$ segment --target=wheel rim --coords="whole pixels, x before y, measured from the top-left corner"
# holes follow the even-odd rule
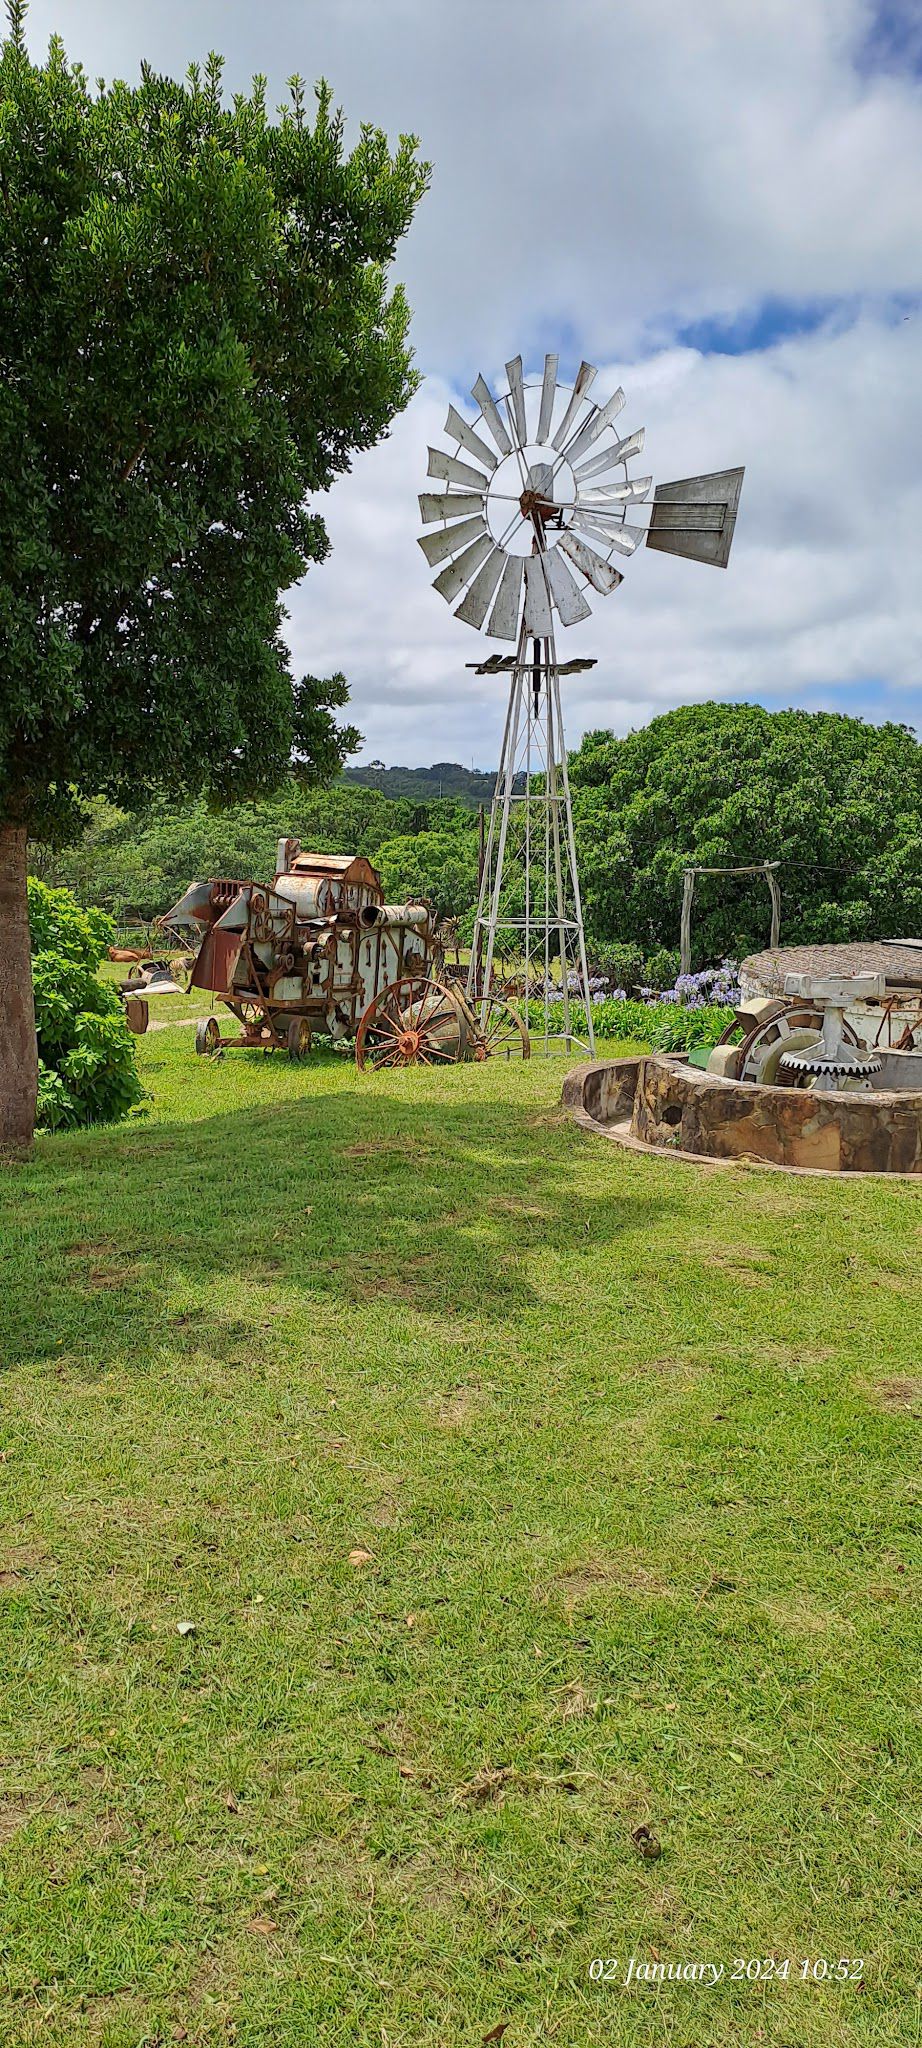
[[[473,1046],[473,1057],[478,1063],[491,1058],[524,1059],[530,1058],[530,1040],[526,1026],[516,1010],[504,998],[491,998],[487,1006],[486,1015],[482,1024],[480,1009],[475,1004],[476,1036]]]
[[[378,1071],[418,1064],[433,1067],[457,1063],[464,1055],[464,1026],[462,1016],[451,994],[441,983],[410,975],[382,990],[362,1016],[356,1039],[356,1059],[360,1070]]]

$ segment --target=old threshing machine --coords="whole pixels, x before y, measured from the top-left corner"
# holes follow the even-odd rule
[[[306,1058],[314,1034],[337,1040],[354,1039],[358,1066],[438,1065],[493,1056],[528,1057],[529,1043],[525,1024],[502,996],[472,1007],[460,988],[442,980],[443,961],[430,910],[423,902],[385,905],[380,875],[364,857],[304,853],[297,839],[279,842],[276,874],[271,886],[225,879],[193,884],[163,922],[194,933],[199,941],[189,986],[213,992],[239,1021],[241,1033],[225,1037],[214,1014],[201,1020],[196,1030],[196,1051],[209,1055],[240,1047],[286,1050],[293,1060]]]

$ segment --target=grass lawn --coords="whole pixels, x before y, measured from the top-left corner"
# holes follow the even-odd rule
[[[0,2042],[56,2048],[234,2044],[234,2048],[454,2048],[502,2037],[506,2047],[822,2048],[919,2041],[918,1553],[922,1184],[797,1179],[758,1170],[713,1171],[626,1153],[565,1121],[556,1107],[566,1060],[360,1078],[347,1058],[197,1060],[184,1026],[140,1042],[152,1113],[131,1127],[40,1141],[33,1163],[2,1172],[2,1842]],[[723,1967],[718,1983],[624,1981],[628,1960]],[[774,1957],[773,1981],[733,1981],[734,1965]],[[856,1982],[814,1981],[810,1967],[843,1958]],[[631,1839],[646,1825],[662,1847],[647,1859]]]

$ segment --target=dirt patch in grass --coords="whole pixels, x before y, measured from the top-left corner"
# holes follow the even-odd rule
[[[395,1899],[411,1903],[417,1909],[451,1919],[457,1916],[459,1905],[465,1905],[478,1889],[472,1873],[461,1869],[451,1869],[429,1854],[418,1852],[394,1863],[387,1873],[387,1888]]]
[[[643,1378],[649,1375],[665,1378],[681,1377],[684,1382],[690,1383],[700,1378],[700,1371],[695,1362],[690,1359],[674,1355],[642,1360],[636,1363],[630,1374],[631,1379]]]
[[[400,1300],[411,1306],[425,1311],[433,1306],[442,1307],[442,1296],[440,1286],[433,1283],[438,1263],[437,1253],[418,1253],[404,1260],[398,1269],[369,1276],[367,1262],[354,1262],[354,1300],[359,1302],[370,1297]]]
[[[766,1276],[772,1276],[775,1270],[774,1261],[763,1252],[744,1246],[725,1245],[711,1242],[697,1247],[697,1254],[704,1265],[724,1271],[738,1279],[743,1285],[758,1286]]]
[[[168,2042],[187,2042],[187,2048],[198,2048],[214,2041],[232,2040],[232,2033],[225,2033],[225,2028],[239,2002],[239,1984],[237,1970],[237,1953],[224,1948],[220,1951],[207,1950],[197,1955],[187,1984],[175,1993],[175,2024],[165,2035],[139,2036],[140,2041],[150,2040],[150,2048],[162,2041],[165,2048]],[[214,2032],[215,2026],[220,2028],[220,2036]]]
[[[437,1399],[435,1406],[435,1420],[440,1427],[451,1430],[462,1430],[477,1415],[482,1403],[482,1390],[477,1382],[460,1385],[448,1394]]]
[[[47,1803],[40,1795],[11,1794],[6,1796],[0,1796],[0,1850],[9,1843],[26,1826],[33,1815],[43,1808]]]
[[[85,1264],[86,1270],[82,1277],[84,1286],[93,1291],[119,1290],[136,1285],[141,1275],[137,1253],[117,1245],[112,1239],[104,1239],[80,1241],[67,1248],[67,1257]]]
[[[849,1629],[850,1625],[844,1617],[833,1609],[825,1608],[805,1594],[794,1592],[791,1596],[772,1597],[761,1602],[764,1611],[775,1625],[798,1634],[820,1635]]]
[[[875,1383],[871,1391],[876,1405],[885,1412],[917,1414],[922,1410],[922,1378],[909,1376],[891,1376]]]
[[[525,1220],[539,1222],[546,1222],[554,1220],[552,1213],[546,1206],[528,1203],[520,1197],[494,1197],[486,1205],[488,1213],[512,1217],[517,1220]]]
[[[557,1577],[555,1584],[563,1593],[568,1607],[576,1606],[590,1599],[602,1589],[628,1594],[639,1594],[654,1597],[672,1597],[672,1589],[660,1575],[639,1561],[627,1558],[604,1559],[595,1557],[569,1567]]]

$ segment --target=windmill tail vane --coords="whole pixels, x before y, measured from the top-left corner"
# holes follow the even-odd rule
[[[551,1037],[550,1014],[559,992],[567,1045],[572,1038],[570,994],[584,1008],[588,1045],[595,1048],[559,689],[560,674],[578,665],[557,663],[554,618],[567,627],[590,617],[589,591],[606,596],[624,581],[619,563],[646,546],[723,568],[728,562],[743,475],[741,468],[656,485],[633,468],[644,447],[644,430],[618,431],[626,394],[619,388],[600,405],[589,395],[598,371],[583,360],[571,385],[559,380],[557,354],[546,354],[542,378],[525,381],[521,355],[506,363],[507,389],[497,397],[480,375],[471,392],[479,411],[473,426],[451,405],[444,428],[454,452],[429,448],[428,477],[439,485],[418,498],[425,531],[418,542],[435,574],[434,586],[468,626],[516,645],[516,656],[497,665],[510,673],[510,695],[476,922],[467,993],[488,1002],[500,936],[517,933],[526,996],[541,988],[546,1044]],[[476,666],[480,673],[497,673],[496,656]]]

